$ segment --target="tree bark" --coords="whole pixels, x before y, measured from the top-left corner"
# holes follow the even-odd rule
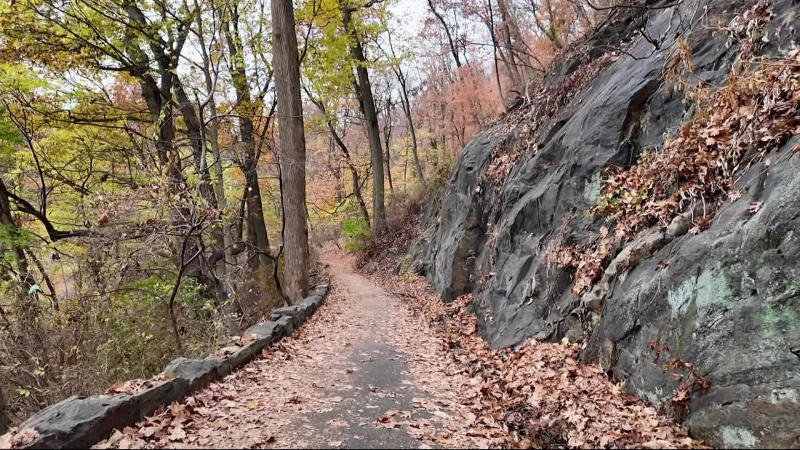
[[[196,14],[197,31],[203,62],[202,67],[206,90],[209,96],[208,107],[211,118],[206,136],[211,148],[212,158],[213,185],[218,208],[224,213],[227,208],[227,202],[225,194],[221,151],[219,144],[219,122],[215,96],[216,81],[212,76],[212,71],[215,73],[205,39],[203,14]],[[216,226],[221,237],[222,250],[224,257],[211,265],[216,265],[217,277],[225,294],[226,306],[226,316],[237,314],[243,314],[241,304],[236,296],[236,287],[229,276],[230,270],[235,263],[233,253],[233,247],[234,243],[231,224],[228,219],[223,219],[221,224]],[[202,108],[199,115],[204,129],[206,123]],[[195,8],[200,11],[199,0],[194,0]]]
[[[9,421],[6,402],[5,398],[2,391],[2,387],[0,387],[0,435],[4,434],[7,430]]]
[[[246,209],[245,223],[247,232],[246,240],[251,252],[256,256],[249,258],[254,270],[258,270],[259,266],[263,269],[264,281],[268,288],[273,288],[270,276],[274,269],[274,261],[271,257],[269,240],[265,221],[260,186],[258,180],[258,154],[256,150],[255,133],[252,118],[256,113],[256,106],[253,101],[244,64],[243,46],[238,31],[238,14],[234,6],[230,12],[230,19],[225,25],[224,29],[228,46],[230,59],[229,71],[237,98],[237,106],[236,110],[239,117],[240,133],[243,149],[243,156],[241,168],[245,176],[245,188],[244,192]]]
[[[343,26],[350,35],[352,40],[350,50],[355,61],[357,78],[357,94],[359,98],[359,103],[365,118],[370,151],[373,174],[373,214],[372,231],[375,236],[385,228],[385,196],[383,152],[376,108],[366,65],[367,61],[358,33],[352,23],[352,14],[354,10],[346,4],[342,4],[343,20]]]
[[[293,5],[292,0],[271,0],[271,8],[273,23],[273,65],[276,77],[277,101],[277,125],[279,133],[280,162],[282,178],[282,188],[281,193],[283,209],[284,230],[283,241],[286,261],[285,276],[286,293],[292,303],[297,303],[308,294],[309,273],[308,224],[307,220],[305,168],[306,158],[302,104],[300,89],[299,60]]]
[[[383,130],[385,146],[385,164],[386,176],[391,193],[394,190],[391,172],[391,165],[390,144],[392,128],[392,113],[392,102],[391,93],[387,96]]]

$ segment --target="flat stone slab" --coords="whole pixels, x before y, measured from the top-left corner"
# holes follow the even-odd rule
[[[258,323],[252,326],[245,331],[245,334],[256,335],[262,337],[273,337],[277,338],[280,334],[277,323],[273,321],[267,321]]]
[[[293,322],[292,317],[283,315],[277,321],[278,326],[280,327],[283,332],[282,336],[287,336],[291,335],[295,328]]]
[[[87,448],[105,438],[116,428],[121,424],[132,424],[139,420],[139,412],[137,402],[133,395],[118,394],[111,396],[103,396],[88,398],[72,397],[49,407],[20,425],[20,429],[33,428],[39,433],[38,439],[30,444],[28,448]]]
[[[311,311],[312,315],[321,305],[324,298],[320,295],[314,295],[306,298],[301,301],[300,304],[305,306],[307,311]]]
[[[223,370],[223,360],[216,358],[192,359],[181,357],[172,361],[164,370],[164,375],[173,376],[186,380],[189,384],[189,388],[193,391],[201,388],[212,382],[222,378],[228,374]]]
[[[273,309],[271,313],[271,320],[278,320],[282,316],[290,316],[294,322],[295,328],[301,324],[305,321],[305,310],[297,305],[292,306],[277,308]]]

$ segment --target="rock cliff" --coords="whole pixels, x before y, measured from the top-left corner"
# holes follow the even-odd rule
[[[800,447],[800,200],[800,153],[796,52],[799,5],[791,0],[764,2],[720,0],[649,2],[647,7],[618,11],[608,23],[554,62],[538,94],[531,95],[527,105],[511,113],[472,140],[462,152],[425,232],[411,250],[412,268],[425,275],[445,301],[470,292],[482,335],[495,347],[513,346],[529,337],[586,342],[582,358],[599,363],[624,382],[626,389],[672,412],[685,421],[691,433],[717,447]],[[723,170],[731,185],[712,185],[705,173],[695,178],[708,189],[693,197],[681,179],[671,188],[678,204],[643,226],[623,228],[627,213],[613,215],[612,173],[629,174],[654,154],[675,143],[683,128],[705,112],[685,94],[698,85],[721,95],[725,85],[774,63],[792,66],[780,120],[789,122],[779,137],[756,138],[751,148],[736,153],[729,170]],[[684,58],[681,78],[686,88],[676,89],[676,59]],[[703,164],[684,158],[676,172]],[[642,207],[657,207],[646,201],[649,187],[639,194]],[[744,53],[757,64],[742,68],[739,64]],[[553,257],[564,249],[574,249],[572,258]],[[746,110],[744,119],[770,128]],[[702,141],[711,146],[720,137],[713,133]],[[776,98],[759,96],[759,108]],[[745,132],[738,128],[731,140]],[[630,192],[618,198],[629,201]]]

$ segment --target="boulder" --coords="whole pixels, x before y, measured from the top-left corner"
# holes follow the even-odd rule
[[[162,382],[133,396],[138,412],[138,416],[135,421],[150,415],[156,411],[161,406],[181,401],[190,393],[190,384],[188,380],[176,377]],[[128,423],[121,423],[116,428],[121,429],[130,424]]]
[[[250,342],[226,358],[230,365],[232,370],[241,367],[250,361],[266,347],[264,340],[255,340]]]
[[[301,301],[301,305],[303,305],[306,309],[306,315],[310,316],[312,314],[321,306],[323,299],[323,295],[313,295],[306,298]]]
[[[329,284],[325,283],[326,284],[321,284],[315,287],[309,294],[309,296],[317,296],[324,297],[326,296],[329,289]]]

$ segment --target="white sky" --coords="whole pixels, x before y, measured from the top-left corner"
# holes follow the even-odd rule
[[[398,2],[389,7],[391,11],[400,22],[407,37],[415,37],[422,28],[424,18],[427,8],[427,4],[425,0],[398,0]]]

